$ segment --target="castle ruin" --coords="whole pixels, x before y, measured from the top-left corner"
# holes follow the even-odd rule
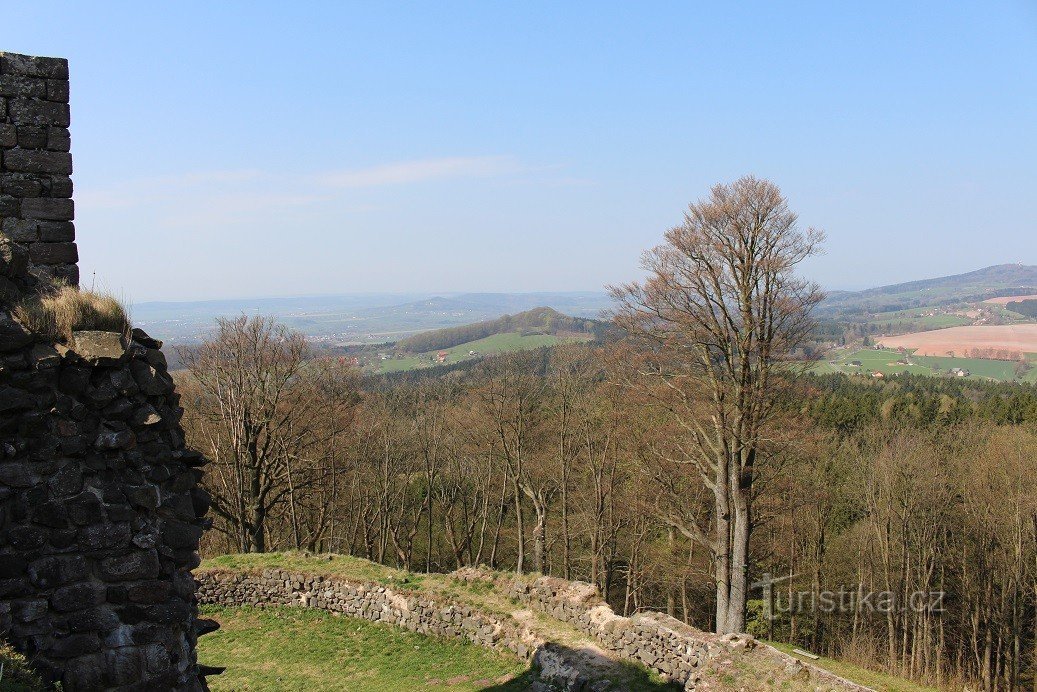
[[[47,682],[60,682],[65,690],[205,690],[204,669],[196,664],[196,638],[214,625],[197,619],[195,569],[210,498],[199,486],[205,458],[185,446],[178,398],[159,342],[137,329],[127,332],[81,331],[64,340],[33,332],[14,315],[17,304],[59,283],[79,285],[72,196],[68,66],[66,60],[0,53],[0,637],[22,652]]]

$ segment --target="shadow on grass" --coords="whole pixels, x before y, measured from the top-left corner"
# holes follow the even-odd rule
[[[518,692],[530,689],[537,680],[552,685],[551,689],[563,690],[572,689],[586,690],[605,689],[612,691],[649,692],[676,692],[682,689],[678,684],[664,682],[642,665],[627,661],[617,661],[602,655],[600,651],[588,648],[576,649],[551,642],[538,652],[530,668],[510,681],[482,688],[486,692]],[[552,675],[550,671],[565,671],[580,671],[578,680],[573,679],[560,672]],[[599,688],[596,683],[609,682]],[[546,675],[543,668],[549,669]]]

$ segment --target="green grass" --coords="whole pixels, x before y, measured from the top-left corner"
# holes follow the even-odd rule
[[[358,690],[396,692],[407,690],[440,690],[521,689],[526,662],[479,646],[416,634],[395,627],[353,618],[340,617],[318,610],[283,608],[204,608],[203,614],[221,623],[221,629],[199,639],[199,660],[209,665],[228,666],[224,674],[207,679],[214,692],[221,690]]]
[[[921,356],[912,356],[912,360],[919,363],[936,367],[945,372],[953,368],[961,368],[969,370],[972,377],[983,377],[1003,381],[1012,381],[1016,379],[1015,370],[1017,363],[1013,362],[983,359]]]
[[[949,376],[951,368],[961,368],[969,370],[972,378],[984,378],[1007,382],[1020,381],[1016,374],[1016,362],[983,359],[924,356],[910,355],[908,365],[897,364],[906,357],[897,351],[870,349],[853,351],[843,350],[830,354],[829,358],[812,366],[811,370],[817,374],[840,373],[870,375],[874,372],[880,372],[887,375],[902,373]],[[1025,374],[1022,381],[1037,382],[1037,366]],[[854,360],[862,362],[862,366],[850,366]]]
[[[546,334],[524,334],[517,332],[506,332],[492,335],[481,339],[464,343],[443,350],[447,353],[446,365],[489,355],[526,350],[583,340],[575,337],[562,337]],[[378,372],[385,373],[405,371],[438,365],[433,357],[440,351],[431,351],[426,353],[405,356],[404,358],[381,361],[377,362]],[[469,355],[470,351],[476,351],[476,356]]]
[[[872,670],[843,661],[822,657],[816,661],[792,653],[793,646],[785,643],[777,642],[767,642],[772,646],[805,662],[817,666],[846,679],[882,692],[935,692],[935,688],[925,686],[894,676]]]

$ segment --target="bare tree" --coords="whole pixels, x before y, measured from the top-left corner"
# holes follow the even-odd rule
[[[648,273],[647,280],[611,288],[618,305],[614,322],[648,347],[650,355],[640,363],[640,375],[660,380],[679,403],[670,407],[690,442],[681,461],[693,469],[715,498],[711,530],[698,526],[690,534],[713,554],[716,586],[716,630],[721,633],[744,631],[748,586],[749,546],[753,523],[751,508],[756,465],[768,447],[767,428],[777,396],[780,363],[806,340],[812,328],[811,310],[822,297],[817,286],[794,276],[795,266],[818,251],[824,235],[818,230],[799,231],[798,220],[778,188],[768,181],[746,176],[730,185],[715,185],[708,199],[690,205],[681,224],[667,231],[664,243],[644,254],[642,266]]]
[[[329,360],[313,360],[304,336],[290,331],[267,318],[243,316],[232,320],[219,319],[216,336],[197,349],[180,353],[188,369],[183,395],[193,404],[187,427],[195,445],[206,450],[214,463],[209,487],[220,530],[232,535],[237,549],[243,552],[263,552],[268,549],[268,519],[276,507],[285,504],[294,548],[313,541],[311,536],[303,536],[300,519],[301,504],[313,486],[323,479],[328,466],[319,463],[335,453],[333,441],[349,422],[348,412],[355,400],[355,383],[345,367],[341,371]],[[306,523],[321,533],[328,513],[319,511],[320,521]]]

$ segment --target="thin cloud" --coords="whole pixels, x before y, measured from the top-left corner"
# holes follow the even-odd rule
[[[319,177],[320,182],[328,186],[347,188],[387,186],[439,180],[480,177],[489,177],[518,171],[519,167],[510,157],[498,156],[488,157],[454,157],[409,161],[378,165],[366,168],[328,173]]]

